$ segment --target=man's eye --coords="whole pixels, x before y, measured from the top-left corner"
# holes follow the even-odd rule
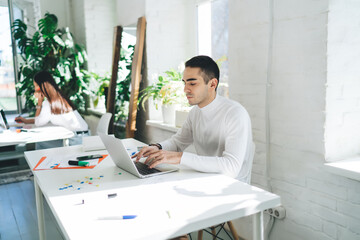
[[[191,86],[197,85],[194,83],[190,83]]]

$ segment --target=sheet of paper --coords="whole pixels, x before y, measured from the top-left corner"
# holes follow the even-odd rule
[[[33,170],[49,170],[53,169],[59,165],[61,161],[61,160],[56,157],[44,157],[46,156],[42,157],[36,166],[35,166]]]
[[[34,168],[33,170],[42,170],[63,169],[77,169],[82,168],[84,169],[93,168],[108,156],[109,155],[102,155],[103,157],[98,159],[88,160],[85,161],[90,163],[90,166],[84,167],[83,166],[69,165],[68,162],[70,160],[74,160],[80,155],[69,154],[71,155],[51,156],[47,157],[47,156],[42,157]]]

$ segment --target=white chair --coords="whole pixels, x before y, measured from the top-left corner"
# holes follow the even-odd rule
[[[201,230],[198,231],[198,240],[202,240],[203,238],[203,231],[207,232],[208,233],[213,236],[213,239],[218,239],[218,236],[221,230],[222,231],[224,228],[226,223],[227,223],[232,235],[232,238],[232,239],[237,240],[239,240],[236,230],[231,221],[226,221],[228,222],[224,223],[214,226],[210,227],[211,232],[205,229]],[[251,146],[249,160],[248,164],[246,178],[243,180],[248,184],[250,184],[251,178],[251,174],[254,156],[255,154],[255,146],[254,141]],[[217,231],[215,229],[219,227],[220,227]],[[228,235],[231,239],[231,236],[229,234]]]
[[[108,134],[109,125],[112,115],[112,114],[107,112],[107,113],[104,114],[100,119],[98,123],[96,131],[97,135],[100,133],[107,134]]]

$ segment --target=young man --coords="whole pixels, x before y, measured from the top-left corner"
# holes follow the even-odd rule
[[[241,181],[248,182],[249,179],[253,146],[252,139],[251,123],[247,111],[239,103],[220,96],[216,92],[219,82],[219,69],[215,61],[209,57],[205,56],[196,56],[186,62],[183,76],[184,88],[189,104],[194,106],[182,127],[174,136],[167,140],[144,148],[138,154],[134,155],[137,161],[142,157],[147,157],[146,163],[151,169],[161,163],[178,164],[186,166],[202,172],[217,173],[224,174],[237,179]],[[194,145],[197,154],[182,151],[191,144]]]

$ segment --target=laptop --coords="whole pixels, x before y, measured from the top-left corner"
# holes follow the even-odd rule
[[[116,137],[98,133],[107,150],[115,165],[120,168],[140,178],[145,178],[159,175],[176,171],[179,169],[171,166],[159,167],[150,169],[147,165],[141,162],[136,162],[132,160],[128,152],[121,139],[115,138]]]
[[[5,129],[9,129],[10,127],[7,120],[5,113],[2,108],[0,111],[2,125],[3,125]]]
[[[0,118],[1,118],[0,122],[0,126],[2,125],[6,130],[14,128],[21,128],[26,124],[22,123],[18,123],[16,122],[12,119],[10,120],[13,120],[9,122],[7,119],[6,115],[3,109],[0,109]]]

